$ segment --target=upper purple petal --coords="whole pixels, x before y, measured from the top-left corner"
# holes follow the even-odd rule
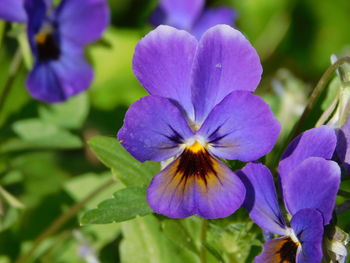
[[[84,45],[95,41],[99,39],[109,23],[109,10],[107,0],[62,0],[55,14],[59,28],[61,36],[79,45]]]
[[[296,262],[301,263],[310,263],[321,262],[323,255],[322,251],[323,229],[324,231],[323,223],[323,219],[321,214],[317,210],[313,209],[302,209],[296,213],[293,217],[291,221],[291,226],[300,243],[300,249],[298,249],[297,258]]]
[[[181,112],[169,99],[155,96],[149,96],[143,98],[132,104],[126,114],[123,126],[118,133],[118,138],[129,153],[142,162],[147,160],[160,161],[165,160],[176,155],[183,150],[178,146],[189,138],[193,136],[193,134]]]
[[[244,202],[244,206],[248,211],[251,218],[255,223],[264,229],[276,234],[282,235],[286,235],[286,224],[278,203],[276,191],[272,176],[268,168],[259,163],[248,163],[242,170],[237,173],[244,184],[246,188],[246,197]]]
[[[260,81],[262,72],[262,68],[259,57],[256,51],[242,33],[226,25],[218,25],[208,30],[200,39],[194,63],[192,85],[192,100],[195,110],[195,115],[196,123],[202,123],[214,107],[225,97],[234,90],[254,91]]]
[[[350,117],[345,124],[337,131],[337,145],[336,149],[337,155],[340,161],[343,165],[346,171],[346,173],[350,174]]]
[[[189,30],[192,26],[202,10],[203,6],[204,6],[205,0],[161,0],[159,6],[164,14],[163,16],[163,20],[158,19],[154,21],[159,23],[154,25],[163,24],[176,27],[176,28],[181,29]]]
[[[18,22],[23,23],[27,22],[27,15],[24,6],[24,0],[2,0],[1,3],[0,14],[0,18],[1,20],[5,20],[11,22]]]
[[[227,217],[233,213],[240,207],[244,200],[245,192],[244,186],[238,177],[224,164],[213,157],[205,150],[195,153],[185,150],[179,158],[170,164],[163,170],[154,177],[147,191],[147,199],[152,209],[156,212],[172,218],[181,218],[196,215],[201,217],[210,219]]]
[[[234,91],[224,98],[211,112],[197,133],[207,140],[209,144],[209,148],[212,153],[224,159],[237,159],[243,161],[253,161],[261,157],[271,151],[277,140],[280,130],[280,125],[273,115],[268,105],[260,98],[246,91]]]
[[[283,154],[278,168],[280,176],[283,177],[287,174],[291,172],[303,161],[309,157],[321,157],[327,159],[331,159],[335,149],[337,141],[335,131],[331,128],[327,126],[320,126],[320,127],[311,129],[306,131],[294,139],[289,145],[286,150]]]
[[[334,162],[318,157],[310,157],[304,161],[299,165],[290,173],[281,178],[284,199],[286,207],[291,215],[295,214],[300,210],[306,208],[311,208],[316,209],[321,212],[324,219],[324,225],[327,225],[331,219],[337,193],[339,188],[341,175],[339,166]]]
[[[137,45],[133,59],[133,69],[136,76],[143,86],[150,94],[168,98],[175,100],[186,111],[189,118],[193,119],[193,108],[191,100],[190,79],[192,65],[197,45],[196,39],[188,33],[168,26],[160,26],[145,36]]]
[[[222,6],[220,7],[210,9],[206,9],[197,20],[192,29],[191,32],[198,40],[202,36],[205,31],[214,26],[220,24],[224,24],[232,26],[234,25],[234,20],[236,16],[236,12],[231,8]]]
[[[46,62],[36,62],[36,63],[33,69],[30,73],[27,80],[27,86],[28,90],[33,97],[39,100],[44,101],[49,103],[60,102],[67,100],[70,97],[85,91],[89,86],[93,78],[93,72],[89,64],[85,60],[82,51],[76,50],[66,50],[63,48],[62,53],[59,59]]]

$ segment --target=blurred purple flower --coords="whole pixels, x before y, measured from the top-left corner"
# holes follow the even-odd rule
[[[159,5],[151,16],[150,22],[155,26],[161,25],[162,24],[172,26],[178,29],[186,30],[199,39],[205,31],[214,26],[220,24],[225,24],[233,26],[236,15],[235,11],[231,8],[221,6],[216,8],[206,9],[204,8],[205,0],[161,0]]]
[[[324,226],[330,223],[340,182],[340,167],[334,162],[329,160],[334,152],[336,144],[336,135],[332,128],[325,126],[306,131],[294,140],[288,147],[279,165],[279,172],[284,204],[291,217],[290,226],[285,221],[278,203],[276,191],[271,173],[268,168],[261,164],[255,163],[248,164],[238,173],[246,187],[246,198],[243,205],[248,209],[251,219],[263,229],[282,236],[265,243],[263,253],[256,258],[254,262],[295,262],[302,263],[321,262],[322,256],[322,245]]]
[[[84,46],[97,40],[108,25],[109,19],[109,12],[106,0],[62,0],[57,8],[53,6],[51,0],[3,0],[0,9],[0,18],[8,21],[15,22],[26,23],[28,38],[35,60],[35,64],[27,80],[27,87],[30,93],[34,98],[51,103],[64,101],[70,97],[79,93],[87,89],[91,83],[93,76],[93,72],[90,66],[84,59]]]
[[[133,60],[133,68],[136,76],[150,95],[132,104],[125,116],[124,124],[118,134],[119,139],[124,147],[138,160],[142,162],[147,160],[160,161],[175,158],[169,165],[154,177],[148,189],[147,198],[152,209],[156,212],[174,218],[179,218],[197,215],[206,218],[218,218],[228,216],[241,206],[245,195],[245,189],[239,178],[222,162],[213,155],[227,159],[246,161],[256,160],[270,151],[276,142],[280,129],[280,125],[273,115],[268,105],[260,98],[252,94],[260,81],[262,69],[258,55],[246,38],[238,31],[226,25],[219,25],[208,30],[199,41],[185,31],[166,26],[160,26],[144,37],[137,45]]]

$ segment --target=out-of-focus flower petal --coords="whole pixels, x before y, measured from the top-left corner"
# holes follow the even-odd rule
[[[287,262],[294,263],[296,262],[296,255],[298,248],[298,246],[294,243],[290,237],[284,237],[280,238],[277,238],[264,243],[263,247],[263,251],[260,255],[255,258],[254,262],[257,263],[279,263],[283,262],[283,263]]]
[[[133,62],[133,69],[135,74],[143,86],[150,94],[168,98],[175,100],[187,113],[189,118],[193,118],[193,108],[191,100],[190,79],[192,65],[197,45],[196,39],[188,33],[168,26],[160,26],[151,32],[140,41],[136,47]]]
[[[260,98],[246,91],[234,91],[223,99],[212,111],[197,133],[207,140],[209,144],[209,148],[212,153],[222,158],[229,159],[237,159],[243,161],[253,161],[261,157],[271,151],[277,140],[280,130],[280,125],[273,115],[268,105]]]
[[[205,0],[161,0],[159,8],[162,10],[163,15],[156,10],[154,16],[159,16],[151,20],[155,26],[162,24],[164,24],[176,27],[176,28],[190,30],[195,21],[198,17],[204,6]]]
[[[254,222],[264,229],[276,234],[282,235],[286,235],[286,224],[278,203],[276,191],[272,176],[268,168],[259,163],[249,163],[240,171],[236,173],[240,177],[246,188],[246,197],[244,202],[244,206],[248,211],[251,218]]]
[[[84,45],[95,41],[99,39],[109,23],[109,8],[106,0],[62,0],[62,1],[56,11],[56,17],[61,36],[67,40],[69,40],[78,45]]]
[[[279,173],[282,178],[286,175],[291,172],[303,161],[309,157],[321,157],[327,159],[331,159],[335,149],[337,141],[335,131],[331,128],[327,126],[320,126],[320,127],[311,129],[306,131],[294,139],[287,148],[283,155],[279,164]]]
[[[195,110],[195,115],[196,123],[202,123],[214,107],[216,105],[230,93],[235,90],[254,91],[260,81],[262,72],[262,68],[259,57],[256,51],[242,33],[226,25],[218,25],[208,30],[200,39],[194,63],[193,71],[192,92],[192,100]]]
[[[0,14],[0,20],[5,20],[11,22],[18,22],[23,23],[27,22],[27,15],[25,11],[24,4],[24,0],[3,0],[1,1]]]
[[[131,105],[125,117],[123,126],[119,132],[118,137],[122,144],[130,154],[134,156],[138,160],[143,162],[147,160],[162,161],[174,156],[182,151],[179,145],[183,143],[187,139],[193,136],[192,132],[179,109],[168,99],[155,96],[148,96],[141,99]]]
[[[151,208],[156,212],[174,218],[180,218],[195,215],[209,219],[227,217],[236,211],[241,205],[244,200],[245,192],[244,185],[236,175],[220,161],[211,156],[208,151],[203,148],[194,150],[187,149],[182,153],[180,157],[170,164],[163,170],[154,177],[148,189],[147,198]]]
[[[234,25],[234,20],[236,16],[236,12],[231,8],[227,7],[218,7],[216,8],[210,9],[206,9],[197,20],[192,29],[191,32],[197,39],[200,39],[204,32],[210,28],[219,24],[226,24],[232,26]]]
[[[326,160],[319,157],[310,157],[295,168],[294,171],[284,176],[281,182],[285,204],[290,214],[293,215],[303,208],[311,208],[316,209],[321,212],[324,219],[324,225],[327,225],[331,219],[337,193],[339,188],[341,172],[339,166],[335,162]]]
[[[348,175],[349,173],[350,175],[350,117],[345,124],[341,127],[341,129],[337,131],[337,145],[336,149],[337,155],[339,159],[342,163]]]
[[[76,52],[69,52],[71,53],[62,54],[59,60],[57,60],[43,63],[38,61],[29,75],[27,81],[27,87],[31,95],[36,99],[50,103],[60,102],[64,101],[68,98],[77,94],[87,89],[92,81],[93,75],[91,67],[85,60],[82,52],[74,53]]]
[[[296,213],[293,217],[291,221],[291,226],[294,232],[300,243],[300,248],[298,249],[296,262],[301,263],[310,263],[321,262],[323,255],[322,251],[323,229],[323,219],[321,214],[317,210],[313,209],[302,209]]]

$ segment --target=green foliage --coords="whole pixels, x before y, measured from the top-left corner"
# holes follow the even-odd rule
[[[154,162],[147,162],[141,163],[135,160],[120,144],[116,138],[107,137],[103,136],[98,136],[89,140],[88,144],[96,155],[107,167],[111,168],[113,173],[124,185],[128,186],[147,185],[152,177],[159,171],[159,164]]]
[[[124,189],[120,190],[114,194],[114,198],[106,200],[99,204],[97,209],[90,210],[85,213],[81,220],[81,224],[103,224],[115,222],[120,222],[124,221],[129,220],[137,216],[143,216],[148,214],[152,212],[145,198],[146,192],[144,187],[129,187]]]

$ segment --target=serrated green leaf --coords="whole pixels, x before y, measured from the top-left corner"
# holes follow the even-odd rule
[[[145,185],[149,184],[151,179],[159,170],[159,164],[154,162],[147,162],[143,163],[139,162],[132,157],[119,143],[116,138],[102,136],[98,136],[93,138],[88,141],[89,146],[96,155],[107,167],[111,168],[113,173],[121,182],[127,186]]]
[[[118,191],[114,194],[114,198],[106,200],[99,204],[97,209],[93,209],[86,212],[83,216],[81,220],[81,224],[105,224],[115,222],[120,222],[124,221],[129,220],[137,216],[143,216],[148,214],[152,212],[146,200],[146,191],[145,187],[129,187]]]
[[[80,128],[83,124],[88,114],[89,110],[89,103],[87,93],[83,93],[78,96],[72,97],[68,101],[63,103],[46,106],[41,106],[39,109],[39,114],[41,119],[49,123],[56,124],[57,126],[69,129],[76,129]]]

